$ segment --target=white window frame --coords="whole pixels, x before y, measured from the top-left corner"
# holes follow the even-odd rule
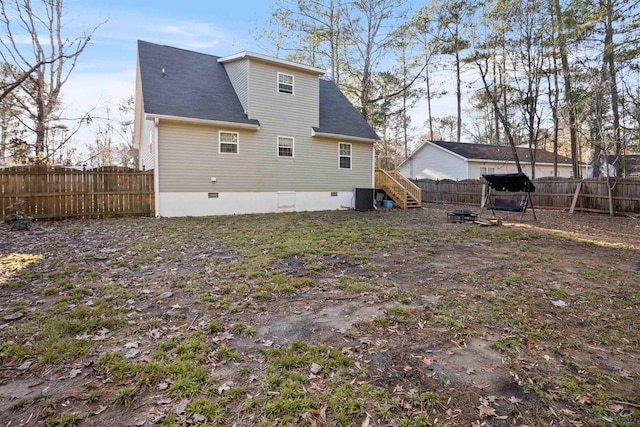
[[[280,158],[294,158],[295,156],[295,139],[294,137],[286,136],[277,136],[277,157]],[[291,141],[291,154],[290,156],[282,155],[280,154],[281,142],[280,144],[281,139],[286,139]],[[283,146],[283,148],[287,148],[287,146]]]
[[[486,174],[491,175],[495,174],[495,168],[493,167],[480,167],[480,178],[484,175]]]
[[[350,170],[352,169],[353,161],[353,145],[350,143],[339,142],[338,145],[338,168],[341,169]],[[344,167],[342,167],[341,160],[343,158],[349,158],[349,166],[348,168]],[[346,155],[342,154],[342,150],[341,149],[343,145],[348,146],[349,146],[349,155]]]
[[[280,72],[278,72],[277,75],[277,92],[287,94],[294,95],[295,79],[294,75]],[[282,90],[281,88],[281,84],[289,86],[289,83],[281,83],[280,79],[282,75],[291,78],[291,84],[290,82],[291,90],[291,91]]]
[[[220,130],[219,133],[218,138],[218,142],[219,154],[232,154],[236,155],[239,154],[239,132],[228,131]],[[222,140],[222,134],[231,134],[235,135],[236,142],[223,141]],[[232,152],[222,151],[222,145],[225,144],[229,145],[233,145],[237,146],[235,152]]]

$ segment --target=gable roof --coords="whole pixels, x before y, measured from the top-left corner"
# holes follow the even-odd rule
[[[312,130],[317,134],[323,134],[324,136],[335,135],[341,135],[374,140],[379,140],[378,136],[368,123],[333,82],[325,79],[319,79],[319,95],[320,101],[319,116],[319,127]]]
[[[223,65],[218,62],[218,57],[167,46],[160,45],[138,40],[138,57],[143,96],[144,112],[149,114],[235,123],[249,125],[260,125],[257,120],[248,119]]]
[[[262,61],[268,61],[320,75],[323,70],[250,52],[244,52],[224,58],[142,41],[138,41],[138,57],[142,89],[144,113],[154,115],[234,123],[245,125],[259,126],[259,121],[247,117],[240,101],[223,64],[246,57]],[[315,135],[333,138],[348,137],[369,140],[379,140],[379,137],[333,82],[319,78],[319,127],[312,129]]]
[[[426,145],[431,144],[451,152],[467,160],[482,160],[495,161],[516,162],[511,147],[494,145],[440,141],[426,141],[422,145],[411,154],[407,160],[413,157],[419,151],[423,149]],[[538,163],[547,163],[552,164],[554,161],[554,154],[542,149],[535,149],[535,161]],[[530,149],[516,146],[516,148],[520,162],[531,163]],[[558,164],[572,164],[571,159],[565,156],[557,155]]]

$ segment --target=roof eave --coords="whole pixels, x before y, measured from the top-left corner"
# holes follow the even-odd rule
[[[290,68],[299,69],[320,75],[326,74],[326,70],[278,58],[271,57],[262,54],[246,51],[244,51],[239,53],[219,58],[217,61],[220,63],[225,63],[248,58],[270,63],[282,65]]]
[[[328,139],[344,141],[360,142],[371,143],[376,143],[380,139],[374,139],[361,137],[353,136],[338,134],[323,132],[312,129],[312,137],[326,138]]]
[[[511,163],[516,164],[515,160],[508,159],[504,160],[488,159],[470,158],[466,160],[470,162],[494,163]],[[553,163],[536,161],[536,165],[553,165]],[[528,160],[520,160],[520,163],[526,164],[530,164],[532,162]],[[556,163],[560,166],[563,165],[567,165],[571,166],[571,163],[563,162]]]
[[[257,131],[261,128],[259,124],[244,123],[224,121],[204,119],[193,118],[177,116],[154,114],[146,114],[146,119],[154,120],[154,119],[177,122],[198,124],[231,128],[237,128]]]

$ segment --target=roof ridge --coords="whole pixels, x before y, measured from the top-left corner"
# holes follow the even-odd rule
[[[151,42],[144,40],[140,40],[139,38],[138,43],[144,43],[161,47],[185,52],[195,54],[211,57],[217,59],[221,58],[220,56],[212,54],[200,52],[193,50],[162,44]]]

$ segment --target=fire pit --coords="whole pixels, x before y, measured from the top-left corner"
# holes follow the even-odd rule
[[[474,222],[477,220],[478,214],[468,210],[458,209],[446,212],[447,218],[447,222],[458,223],[470,222]]]

